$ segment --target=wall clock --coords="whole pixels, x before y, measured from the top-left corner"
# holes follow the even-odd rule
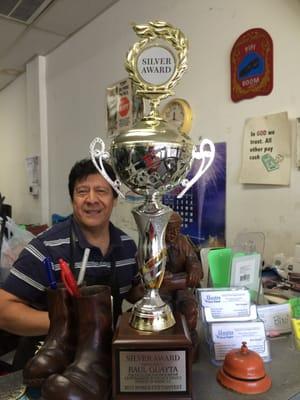
[[[178,128],[180,132],[187,134],[190,132],[192,125],[192,110],[189,104],[186,100],[178,98],[174,98],[168,102],[165,106],[162,111],[162,117],[168,122],[174,125]]]

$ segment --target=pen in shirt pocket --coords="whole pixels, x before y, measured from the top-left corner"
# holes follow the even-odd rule
[[[49,284],[52,289],[57,289],[57,284],[52,266],[52,262],[50,257],[45,257],[45,260],[44,258],[43,263],[45,267],[47,274]]]

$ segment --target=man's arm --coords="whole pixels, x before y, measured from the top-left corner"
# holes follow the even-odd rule
[[[33,336],[46,335],[49,328],[49,319],[48,312],[37,310],[27,305],[24,301],[10,293],[0,288],[0,329],[22,336]]]

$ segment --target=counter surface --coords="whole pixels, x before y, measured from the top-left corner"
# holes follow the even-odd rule
[[[241,395],[228,390],[219,385],[216,380],[216,375],[219,367],[212,364],[204,341],[201,342],[199,361],[193,365],[193,398],[204,400],[234,400],[238,399],[265,400],[290,400],[293,396],[293,400],[300,400],[300,352],[295,350],[291,337],[276,338],[271,340],[271,351],[272,361],[265,364],[266,371],[270,376],[272,380],[272,387],[268,392],[258,395]],[[0,400],[9,400],[15,397],[9,397],[12,389],[16,390],[22,386],[22,373],[19,371],[8,375],[0,377]],[[33,397],[37,400],[37,396]]]
[[[257,395],[242,395],[228,390],[224,388],[216,381],[216,377],[219,367],[213,365],[210,361],[209,355],[204,342],[201,342],[200,359],[193,367],[193,395],[194,399],[211,400],[233,400],[237,399],[268,400],[287,400],[300,392],[300,352],[295,349],[290,335],[285,337],[275,338],[271,339],[271,354],[272,360],[265,364],[266,373],[272,378],[272,387],[268,392]]]

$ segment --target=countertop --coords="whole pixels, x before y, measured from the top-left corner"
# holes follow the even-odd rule
[[[199,357],[198,362],[193,365],[193,398],[196,400],[234,400],[238,399],[267,400],[287,400],[291,399],[296,400],[300,400],[300,352],[295,350],[291,336],[282,337],[271,339],[271,353],[272,361],[265,363],[265,368],[272,380],[272,387],[268,392],[258,395],[241,395],[223,388],[216,380],[216,375],[219,367],[211,363],[209,354],[205,341],[201,342]],[[7,375],[0,377],[0,400],[9,400],[16,399],[17,391],[21,395],[22,387],[22,371],[18,371]],[[36,392],[32,392],[30,399],[38,399]],[[20,399],[24,400],[28,398],[23,396]],[[13,391],[15,391],[14,397],[11,396]]]

